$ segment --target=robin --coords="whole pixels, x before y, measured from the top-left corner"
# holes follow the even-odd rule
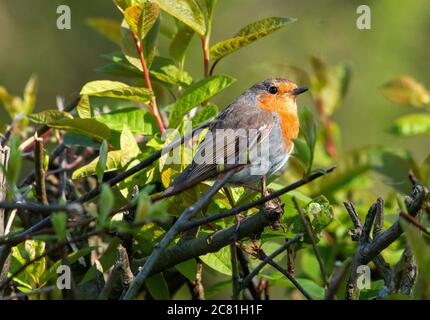
[[[233,166],[237,168],[235,173],[229,179],[229,183],[248,187],[266,194],[266,179],[280,175],[286,168],[290,156],[293,150],[293,142],[298,136],[300,127],[296,101],[297,96],[307,91],[307,88],[299,87],[290,80],[279,78],[273,78],[257,83],[246,91],[222,112],[217,117],[208,129],[204,140],[198,147],[192,162],[175,180],[172,184],[163,194],[163,198],[180,192],[203,181],[216,179],[220,174]],[[254,185],[261,181],[261,190]]]

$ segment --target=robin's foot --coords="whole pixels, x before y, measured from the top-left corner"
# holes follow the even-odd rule
[[[261,249],[261,245],[260,241],[256,239],[252,239],[251,243],[252,242],[251,248],[256,252],[259,252]]]

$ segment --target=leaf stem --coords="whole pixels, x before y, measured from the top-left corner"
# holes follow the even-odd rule
[[[38,137],[36,133],[35,142],[35,174],[36,196],[38,201],[44,205],[48,205],[48,200],[46,190],[45,180],[44,157],[44,146],[43,139]]]
[[[138,51],[140,61],[143,69],[143,73],[144,75],[147,87],[149,90],[153,91],[152,83],[151,82],[149,72],[144,55],[142,43],[134,32],[132,32],[132,33],[136,48]],[[156,102],[156,98],[154,94],[151,99],[151,103],[150,110],[151,112],[154,116],[156,120],[158,126],[162,135],[166,131],[165,126],[163,122]]]
[[[210,75],[209,64],[209,58],[210,60],[209,51],[209,35],[207,35],[201,37],[201,40],[203,52],[204,68],[204,76],[207,77]]]

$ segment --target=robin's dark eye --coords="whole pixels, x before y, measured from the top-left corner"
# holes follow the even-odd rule
[[[268,89],[269,93],[274,94],[278,93],[278,88],[275,86],[270,86]]]

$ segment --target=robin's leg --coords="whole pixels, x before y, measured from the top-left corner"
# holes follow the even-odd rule
[[[263,197],[268,195],[269,193],[267,189],[267,180],[266,176],[262,176],[261,181],[261,193]]]

